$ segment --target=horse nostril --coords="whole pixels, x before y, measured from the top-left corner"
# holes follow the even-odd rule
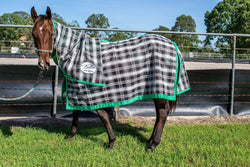
[[[41,70],[44,70],[44,66],[43,62],[38,62],[38,65]]]
[[[44,65],[45,70],[48,70],[50,66],[50,63],[48,62],[47,61],[45,67]]]

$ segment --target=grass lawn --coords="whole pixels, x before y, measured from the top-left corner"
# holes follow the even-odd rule
[[[11,127],[0,127],[0,166],[93,166],[162,166],[250,166],[249,151],[250,147],[249,143],[250,123],[243,124],[234,124],[198,125],[180,125],[176,126],[172,125],[166,126],[163,132],[161,143],[154,152],[150,152],[146,151],[147,146],[147,140],[152,133],[153,127],[141,127],[143,128],[132,127],[128,125],[123,127],[114,126],[114,130],[117,138],[113,150],[107,150],[106,146],[108,142],[108,138],[105,130],[103,126],[80,127],[77,135],[73,138],[69,140],[64,140],[64,138],[69,131],[69,127],[61,129],[57,128]]]

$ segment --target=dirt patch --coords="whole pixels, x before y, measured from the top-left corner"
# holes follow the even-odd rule
[[[175,116],[169,117],[166,123],[166,125],[186,125],[209,124],[230,124],[249,123],[250,121],[250,115],[246,116],[199,116],[193,117],[191,116],[187,117]],[[59,118],[55,119],[47,118],[1,118],[0,121],[0,126],[15,126],[28,127],[26,126],[35,127],[39,127],[43,128],[50,127],[59,127],[70,128],[71,124],[71,118]],[[135,116],[133,117],[122,117],[117,121],[113,121],[112,125],[113,124],[119,126],[129,125],[130,126],[139,127],[150,126],[154,126],[155,121],[155,117],[143,117]],[[99,118],[80,118],[80,127],[93,124],[102,126],[102,123]]]
[[[166,125],[189,125],[208,124],[230,124],[249,123],[250,121],[250,115],[246,116],[194,116],[196,117],[190,116],[183,117],[181,116],[176,116],[168,117],[168,119],[166,123]],[[155,120],[155,118],[151,117],[122,117],[118,122],[122,123],[123,124],[129,124],[132,126],[140,127],[147,126],[154,126]]]

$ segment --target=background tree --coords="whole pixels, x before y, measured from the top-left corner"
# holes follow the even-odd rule
[[[155,31],[170,31],[170,29],[166,27],[160,25],[158,28],[152,30]],[[161,35],[169,39],[173,38],[172,37],[172,35],[170,34],[160,34],[162,33],[158,34]]]
[[[18,42],[19,41],[33,41],[32,32],[31,34],[31,29],[25,28],[0,28],[0,40],[5,40],[5,42],[2,42],[0,44],[1,46],[5,46],[9,47],[13,46],[24,47],[33,47],[31,46],[26,46],[28,45],[32,45],[32,43],[28,43]],[[10,13],[6,13],[1,16],[0,17],[0,24],[7,24],[26,25],[33,25],[33,21],[31,17],[27,12],[21,11],[15,11],[17,12]],[[59,14],[55,13],[52,14],[53,18],[52,19],[58,22],[67,26],[75,27],[79,27],[79,23],[75,20],[74,19],[71,23],[67,23]],[[6,42],[7,41],[17,41],[13,43],[9,42]]]
[[[69,23],[66,22],[63,18],[63,17],[56,13],[52,13],[52,20],[56,20],[55,21],[69,27],[80,27],[80,24],[75,20],[74,20]]]
[[[175,35],[173,34],[171,38],[172,40],[176,42],[177,45],[181,47],[186,46],[190,47],[188,48],[184,48],[181,50],[189,51],[193,51],[198,49],[196,48],[200,42],[197,35]],[[195,20],[190,16],[182,15],[178,17],[177,16],[175,24],[172,28],[171,30],[173,31],[182,32],[195,32],[196,26]]]
[[[205,14],[205,24],[207,27],[207,32],[218,33],[240,33],[249,34],[250,32],[250,1],[248,0],[222,0],[224,1],[218,3],[212,10],[211,12],[207,11]],[[232,38],[230,37],[219,37],[215,38],[212,36],[208,36],[205,41],[205,45],[211,45],[212,40],[216,41],[215,45],[219,47],[222,46],[232,46]],[[237,47],[244,48],[250,48],[250,39],[248,38],[237,38]]]
[[[30,15],[29,13],[22,11],[17,11],[13,13],[16,14],[22,17],[23,21],[24,21],[24,25],[33,25],[33,20]],[[23,31],[21,35],[23,38],[24,36],[24,40],[28,41],[32,41],[33,39],[31,31],[31,29],[23,29]]]
[[[85,22],[85,23],[87,26],[87,28],[109,28],[110,26],[108,18],[103,15],[105,14],[92,14],[92,15],[88,17],[88,18]],[[89,34],[89,35],[93,37],[97,37],[103,39],[104,39],[108,36],[108,32],[91,31],[87,31],[85,32]]]
[[[65,22],[64,19],[62,17],[61,15],[60,17],[60,15],[56,13],[52,13],[52,19],[59,23],[64,25],[67,26],[66,20]]]
[[[24,34],[25,29],[21,28],[0,28],[0,40],[19,40],[20,36]],[[0,17],[0,24],[8,24],[21,25],[25,24],[25,22],[21,16],[15,13],[6,13],[1,16]]]
[[[135,36],[136,36],[137,33],[129,32],[111,32],[107,35],[109,36],[104,40],[107,40],[113,42],[127,39],[131,38]],[[115,29],[120,29],[116,27],[117,28],[112,28]]]
[[[67,26],[72,27],[80,27],[80,24],[75,20],[71,21],[73,22],[67,24]]]
[[[22,17],[23,20],[25,25],[33,25],[33,21],[29,13],[22,11],[17,11],[13,13],[16,14]]]

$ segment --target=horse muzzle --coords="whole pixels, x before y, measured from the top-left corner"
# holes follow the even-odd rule
[[[38,62],[38,66],[41,70],[45,71],[43,70],[47,71],[49,69],[50,65],[50,63],[48,62],[45,63],[45,65],[43,61],[40,62]]]

